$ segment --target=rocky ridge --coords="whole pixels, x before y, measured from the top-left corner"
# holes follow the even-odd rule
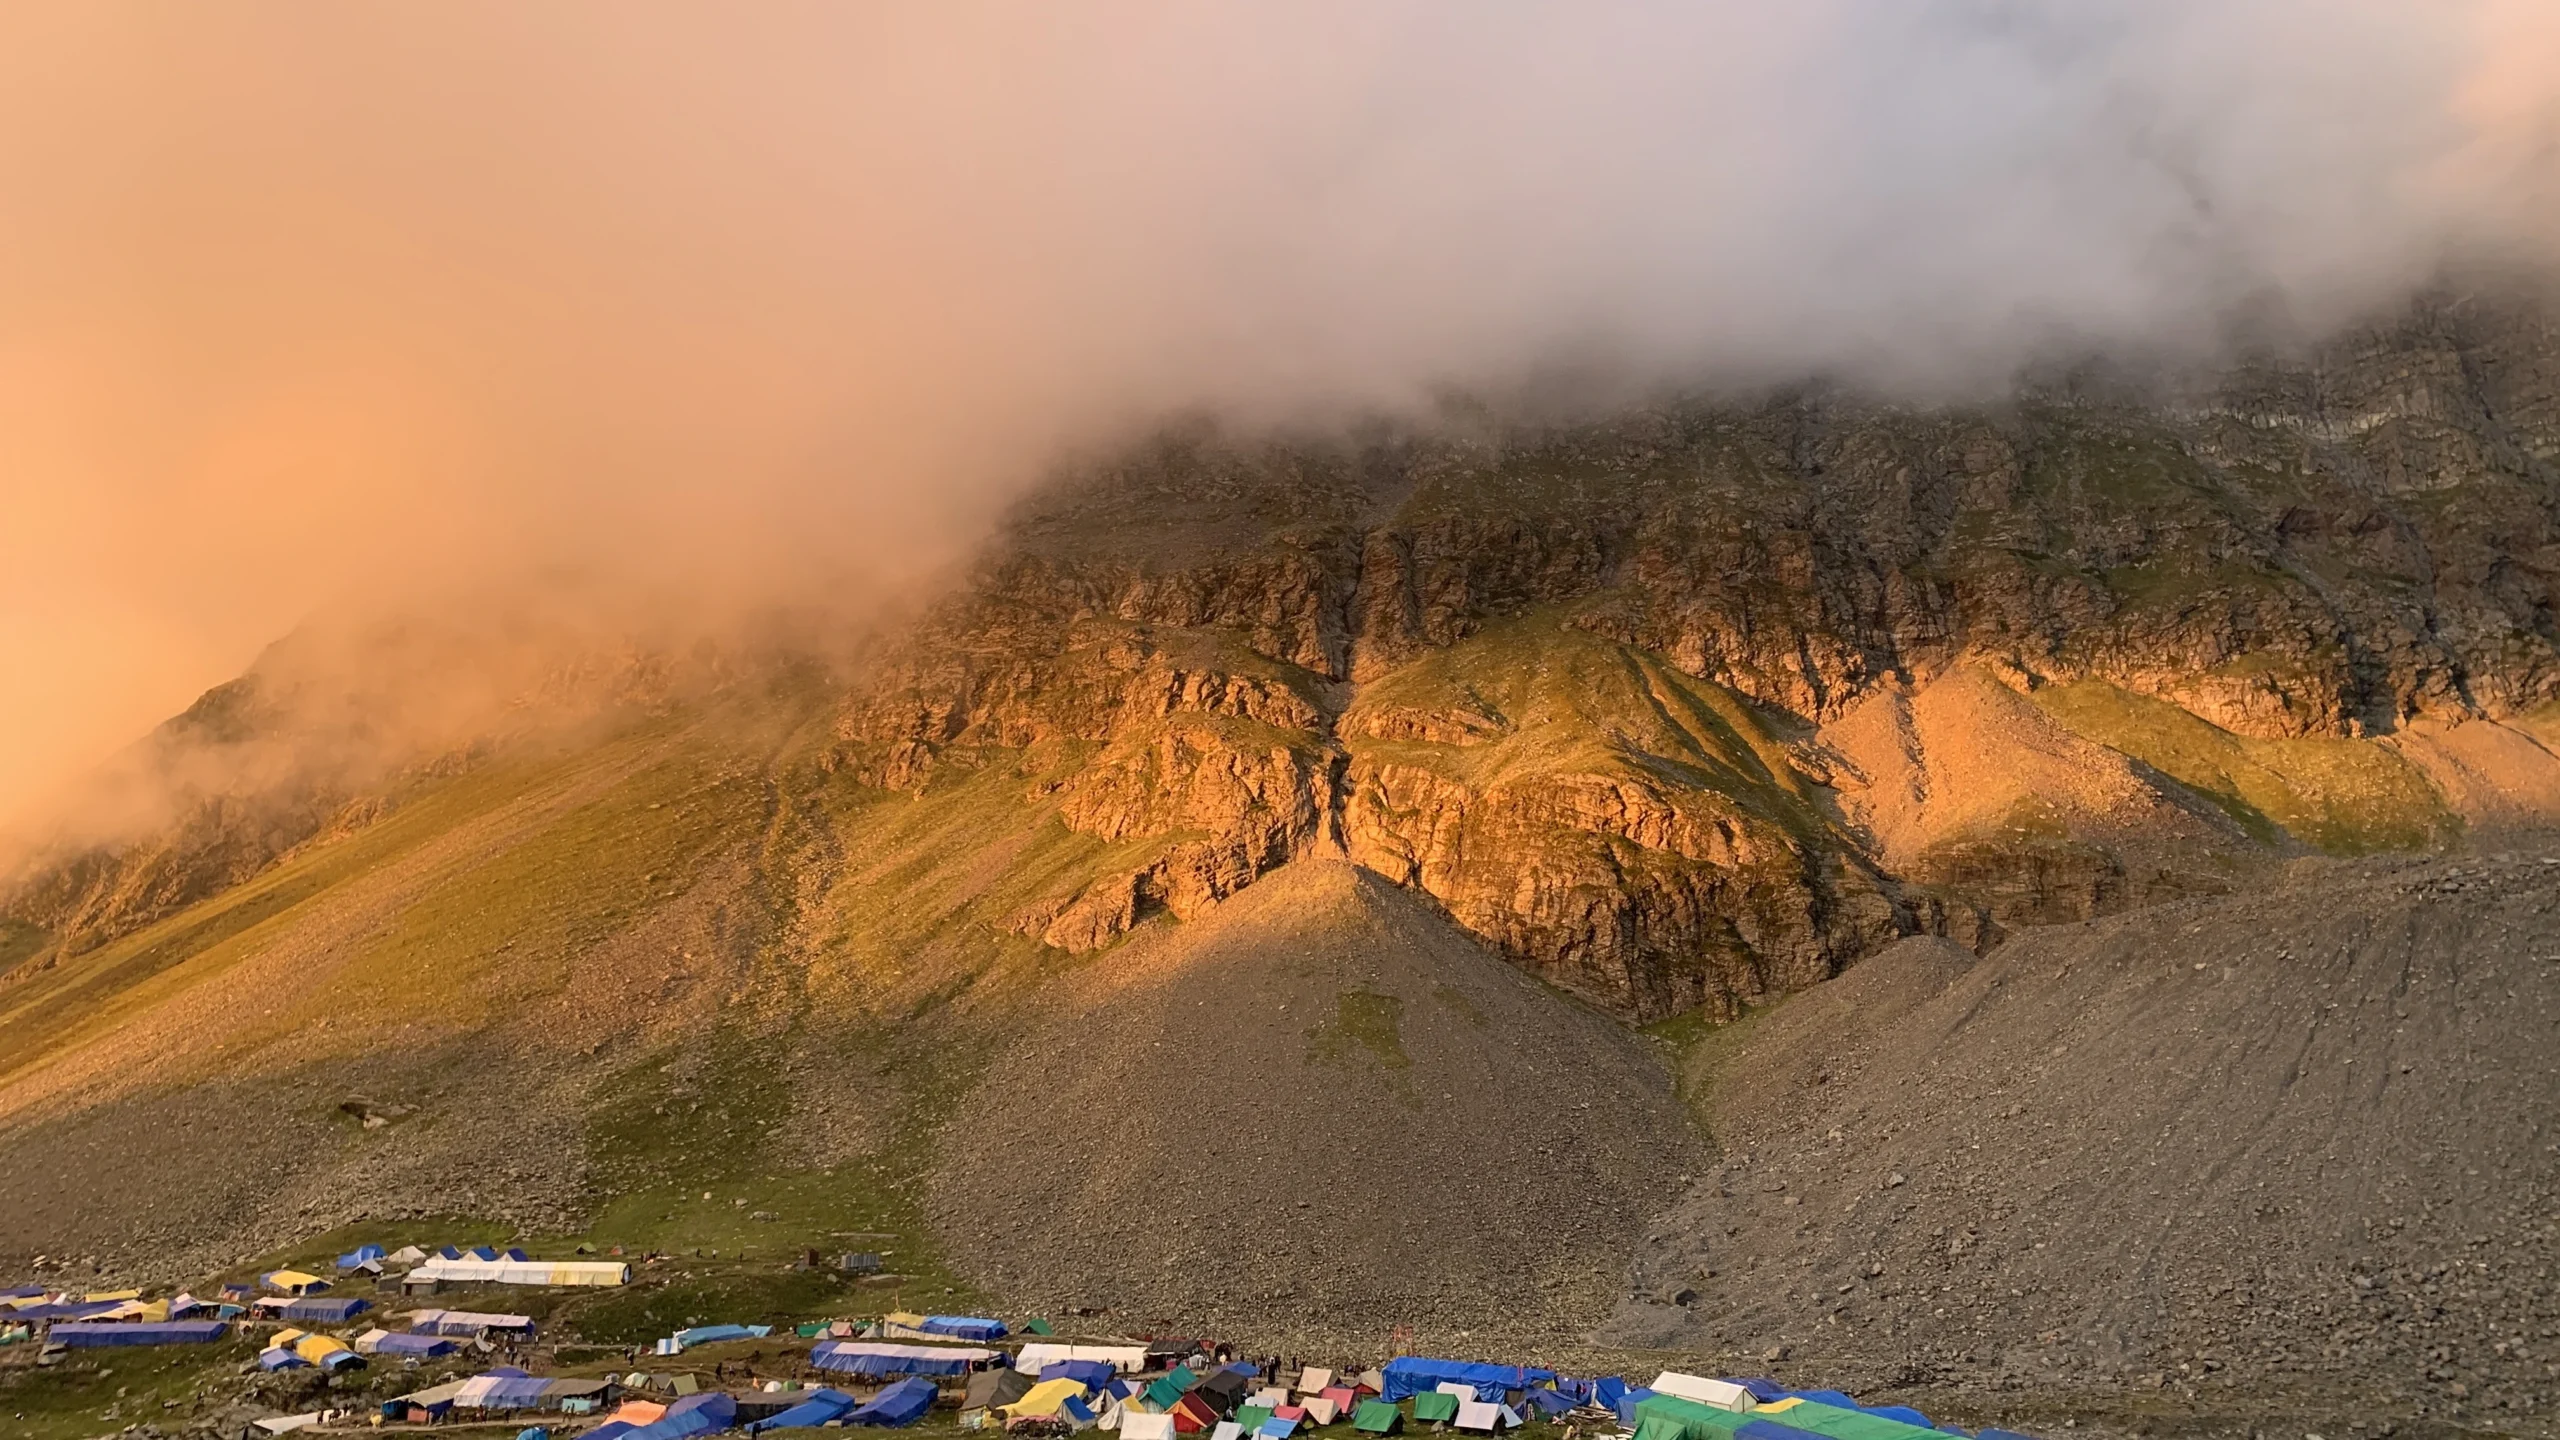
[[[1915,412],[1807,392],[1746,409],[1680,405],[1593,424],[1286,445],[1180,434],[1041,498],[982,569],[842,711],[838,762],[871,784],[920,791],[941,767],[1037,754],[1061,824],[1105,839],[1160,838],[1161,855],[1034,906],[1020,928],[1069,951],[1104,946],[1157,907],[1188,916],[1315,844],[1338,844],[1545,975],[1637,1018],[1801,988],[1901,935],[1942,934],[1979,949],[2015,928],[2226,890],[2285,854],[2441,846],[2472,825],[2548,820],[2560,565],[2560,350],[2539,317],[2446,303],[2297,363],[2250,367],[2197,394],[2138,393],[2097,379],[2035,393],[1998,412]],[[2396,737],[2473,721],[2527,756],[2484,800]],[[1912,720],[1880,717],[1895,706],[1933,711],[1941,749],[1974,759],[1935,783],[2008,796],[2008,813],[1891,802],[1886,792],[1932,776]],[[2004,741],[2021,740],[2055,785],[2033,792],[2005,781]],[[2397,808],[2340,818],[2357,786]],[[2220,745],[2279,780],[2192,755]],[[2318,779],[2352,757],[2357,785]],[[1532,693],[1567,671],[1573,695]],[[2018,700],[1984,703],[1985,678]]]

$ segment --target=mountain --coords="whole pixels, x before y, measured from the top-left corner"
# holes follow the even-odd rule
[[[2214,906],[2311,927],[2318,913],[2244,908],[2311,875],[2450,852],[2533,851],[2560,815],[2560,338],[2533,308],[2444,300],[2320,351],[2194,383],[2090,369],[1982,409],[1897,407],[1816,386],[1748,403],[1681,401],[1565,424],[1474,413],[1292,439],[1189,426],[1064,474],[1021,506],[967,579],[850,661],[767,650],[533,649],[489,666],[459,637],[399,632],[388,679],[282,648],[131,756],[141,820],[34,850],[0,904],[0,1152],[27,1202],[0,1219],[0,1267],[68,1255],[112,1270],[217,1265],[328,1227],[425,1214],[556,1237],[786,1252],[877,1234],[925,1295],[988,1293],[1256,1332],[1396,1323],[1564,1335],[1618,1307],[1611,1344],[1690,1343],[1711,1152],[1735,1128],[1699,1060],[1763,1015],[1823,1015],[1929,954],[1915,1014],[2093,933],[2138,952]],[[2121,1132],[2156,1076],[2206,1062],[2165,1040],[2097,1050],[2056,1124]],[[2072,1007],[2138,1035],[2155,997],[2131,981],[2017,1012],[1996,1052],[2032,1050]],[[1919,1057],[1898,1078],[1949,1097],[1928,1143],[2001,1133],[1984,1115],[2016,1102]],[[1845,1021],[1770,1025],[1786,1067],[1818,1063]],[[1724,1309],[1729,1337],[1812,1323],[1775,1300]],[[2274,969],[2233,1007],[2305,1003],[2321,979]],[[2347,885],[2333,903],[2378,925],[2401,901]],[[1152,1205],[1195,1218],[1177,1239],[1130,1219]],[[2386,1160],[2395,1184],[2436,1185],[2417,1152]],[[1539,1278],[1478,1313],[1503,1264]],[[2072,1309],[2068,1277],[2046,1277],[2035,1316]],[[2221,1187],[2204,1233],[2223,1223],[2254,1197]],[[475,704],[428,704],[467,671]],[[1472,1166],[1513,1188],[1450,1186]],[[1933,1017],[1929,1054],[1965,1038]]]

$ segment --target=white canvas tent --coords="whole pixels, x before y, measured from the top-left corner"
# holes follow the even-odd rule
[[[1067,1361],[1086,1361],[1108,1363],[1120,1374],[1133,1374],[1147,1369],[1147,1351],[1145,1345],[1109,1346],[1038,1342],[1024,1345],[1015,1359],[1014,1368],[1028,1374],[1036,1375],[1047,1366]]]
[[[1727,1381],[1677,1372],[1659,1373],[1649,1388],[1659,1393],[1732,1412],[1746,1412],[1753,1408],[1753,1398],[1745,1388]]]

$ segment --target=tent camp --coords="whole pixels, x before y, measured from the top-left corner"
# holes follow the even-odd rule
[[[869,1402],[853,1410],[845,1419],[850,1424],[902,1428],[922,1418],[938,1400],[939,1391],[932,1381],[920,1378],[909,1378],[888,1386]]]
[[[977,1317],[939,1316],[927,1316],[916,1328],[924,1335],[983,1343],[1005,1338],[1009,1331],[1002,1321]]]
[[[1070,1361],[1101,1362],[1124,1374],[1132,1374],[1148,1369],[1150,1348],[1143,1345],[1112,1346],[1035,1342],[1023,1346],[1014,1360],[1015,1368],[1034,1374],[1041,1373],[1047,1366]]]
[[[155,1323],[60,1323],[50,1327],[50,1343],[76,1348],[209,1343],[222,1340],[229,1328],[221,1321]]]
[[[867,1341],[821,1341],[811,1349],[811,1364],[818,1369],[850,1375],[883,1377],[917,1375],[958,1376],[1002,1359],[1001,1352],[980,1348],[901,1345]]]

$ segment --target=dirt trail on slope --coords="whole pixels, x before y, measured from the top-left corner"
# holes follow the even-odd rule
[[[1411,1323],[1420,1337],[1556,1336],[1605,1314],[1645,1215],[1665,1204],[1700,1157],[1652,1044],[1511,969],[1409,895],[1337,859],[1287,865],[1193,923],[1155,926],[1081,971],[1055,978],[1032,1003],[1031,1020],[947,1133],[932,1198],[951,1256],[997,1294],[1022,1305],[1109,1307],[1117,1326],[1179,1325],[1272,1344],[1337,1342]]]
[[[1653,1224],[1607,1340],[1701,1350],[1739,1369],[1784,1346],[1779,1372],[1871,1387],[1930,1384],[2283,1406],[2296,1417],[2358,1406],[2548,1435],[2560,1357],[2560,860],[2506,856],[2449,863],[2300,864],[2282,889],[2026,933],[1979,962],[1941,942],[1911,941],[1707,1043],[1713,1123],[1726,1157]]]

